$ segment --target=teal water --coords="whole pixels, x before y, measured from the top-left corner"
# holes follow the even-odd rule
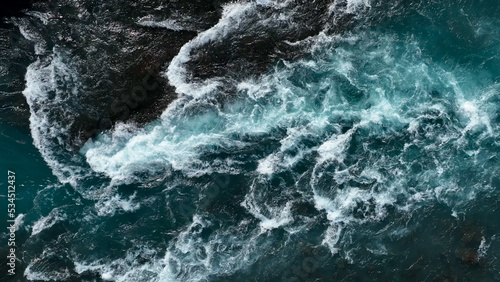
[[[123,123],[87,142],[78,153],[65,150],[66,121],[48,125],[56,119],[46,108],[72,104],[79,91],[78,78],[68,53],[55,48],[47,66],[37,61],[29,67],[25,95],[31,108],[31,134],[14,124],[1,124],[2,168],[17,171],[19,213],[24,215],[18,231],[20,280],[111,281],[500,281],[500,237],[500,167],[499,162],[500,80],[500,9],[496,1],[386,1],[347,1],[347,8],[357,21],[355,27],[338,35],[319,34],[300,43],[308,50],[304,56],[293,61],[280,61],[265,74],[231,82],[236,90],[231,101],[218,102],[215,85],[221,81],[188,82],[182,74],[192,46],[200,46],[245,31],[245,21],[234,24],[235,19],[253,16],[257,5],[278,5],[271,1],[230,5],[218,25],[198,35],[172,62],[165,73],[180,94],[158,120],[143,127]]]

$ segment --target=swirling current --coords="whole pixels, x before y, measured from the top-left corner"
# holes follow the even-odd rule
[[[7,243],[0,245],[4,281],[500,281],[500,135],[500,6],[497,0],[426,1],[422,0],[210,1],[53,0],[34,3],[21,14],[5,18],[0,35],[0,72],[2,169],[17,172],[17,275],[7,276]],[[1,242],[7,242],[9,234],[2,229]],[[1,192],[3,202],[7,208],[6,190]],[[0,179],[3,187],[7,185],[6,177]]]

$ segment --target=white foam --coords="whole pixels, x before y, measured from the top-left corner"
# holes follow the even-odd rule
[[[396,194],[391,191],[377,192],[373,190],[363,190],[354,187],[350,187],[338,191],[335,198],[331,199],[327,197],[322,196],[315,192],[313,198],[316,209],[325,211],[327,214],[327,218],[330,222],[330,226],[326,232],[323,239],[323,244],[329,247],[332,253],[338,252],[337,244],[340,240],[340,236],[344,228],[353,224],[361,224],[370,221],[379,221],[386,217],[387,213],[387,206],[392,206],[395,201]],[[356,212],[363,212],[364,218],[359,218],[354,216],[354,211],[359,208],[360,202],[363,209]]]
[[[25,13],[28,15],[34,17],[38,19],[45,25],[47,25],[50,18],[51,18],[51,14],[49,13],[44,13],[36,11],[29,11]]]
[[[355,13],[361,8],[370,8],[371,6],[371,0],[347,0],[347,7],[346,12],[349,13]]]
[[[322,163],[326,161],[334,160],[338,162],[343,162],[345,157],[345,152],[349,142],[351,141],[352,135],[355,131],[355,129],[349,129],[346,133],[335,136],[331,139],[325,142],[319,147],[317,151],[319,155],[318,163]]]
[[[260,220],[260,227],[262,232],[264,232],[284,226],[290,224],[293,220],[291,211],[292,203],[291,201],[287,202],[284,207],[279,206],[273,207],[269,205],[259,203],[255,198],[254,193],[249,193],[244,200],[241,205],[251,214],[256,218]]]
[[[212,41],[217,41],[224,37],[229,33],[238,30],[241,21],[245,14],[254,8],[256,4],[250,3],[233,3],[228,5],[224,6],[222,16],[218,23],[213,27],[201,33],[195,38],[183,46],[177,55],[172,60],[166,73],[170,84],[176,88],[176,92],[180,95],[185,95],[193,97],[200,97],[215,90],[220,84],[215,81],[206,81],[202,83],[192,83],[188,82],[188,76],[187,71],[184,65],[191,60],[190,55],[193,50]]]
[[[211,226],[212,222],[205,216],[195,215],[191,225],[187,227],[184,231],[180,233],[175,242],[168,250],[163,260],[166,265],[160,275],[160,281],[203,281],[211,277],[231,274],[240,269],[248,267],[258,259],[262,253],[264,248],[269,244],[268,240],[268,236],[262,235],[258,230],[247,232],[238,231],[241,227],[244,231],[249,223],[243,222],[236,226],[224,227],[216,231],[207,239],[203,239],[201,235],[204,228]]]
[[[32,229],[31,236],[34,236],[47,229],[53,226],[57,223],[61,221],[63,221],[67,219],[67,215],[59,210],[60,209],[54,209],[46,216],[41,218],[34,223]]]
[[[463,131],[467,131],[474,127],[480,123],[480,120],[477,107],[473,102],[468,101],[461,103],[461,109],[465,111],[466,115],[470,118],[470,122]]]
[[[208,172],[211,168],[206,164],[200,163],[197,159],[199,154],[196,150],[197,147],[209,143],[217,143],[216,140],[220,140],[220,136],[216,134],[212,135],[206,134],[202,134],[182,137],[178,136],[169,137],[163,126],[160,125],[153,128],[151,132],[139,133],[127,140],[119,140],[119,136],[123,134],[123,128],[118,127],[114,132],[112,137],[106,136],[102,136],[92,143],[87,145],[84,152],[87,159],[94,171],[106,173],[116,181],[131,182],[135,181],[134,173],[138,171],[149,173],[153,175],[158,171],[162,171],[166,166],[170,165],[173,170],[182,170],[189,175],[203,174],[200,165],[205,166]],[[190,172],[189,168],[190,166],[194,167]]]
[[[478,253],[478,257],[479,259],[484,258],[486,257],[488,249],[489,249],[491,242],[488,244],[487,245],[486,240],[484,236],[483,236],[481,240],[480,245],[477,252]],[[493,235],[492,240],[496,237],[494,236]]]
[[[95,207],[99,216],[113,216],[117,211],[132,212],[137,211],[141,207],[140,203],[133,203],[136,197],[136,193],[135,193],[126,199],[121,198],[120,195],[115,194],[108,197],[101,198],[95,205]]]
[[[335,25],[339,24],[344,25],[347,18],[353,15],[358,19],[362,17],[364,14],[363,12],[371,8],[371,0],[335,0],[330,4],[329,9],[329,15],[333,16],[333,20],[332,24]]]
[[[305,139],[320,127],[325,125],[325,120],[321,119],[322,120],[316,120],[307,128],[289,128],[287,131],[288,135],[280,141],[281,145],[278,152],[273,153],[267,156],[266,158],[259,160],[257,171],[259,174],[270,175],[274,173],[283,171],[291,168],[307,155],[318,149],[316,146],[311,148],[303,148],[300,144],[301,140]],[[299,152],[294,155],[290,152]]]
[[[163,281],[157,278],[162,269],[161,261],[155,259],[158,252],[145,246],[129,249],[124,258],[108,261],[99,260],[91,262],[77,261],[73,262],[75,266],[74,271],[79,274],[83,273],[87,271],[101,274],[100,278],[106,281],[117,281],[121,282],[130,281]],[[138,257],[153,259],[152,261],[142,264],[137,263]],[[173,282],[177,280],[169,280]]]
[[[41,35],[36,31],[30,28],[27,19],[19,19],[14,21],[14,22],[19,28],[19,30],[23,36],[25,38],[30,41],[34,43],[35,49],[35,54],[38,55],[44,55],[47,50],[47,44]]]
[[[65,268],[61,270],[57,271],[53,270],[48,270],[43,267],[40,271],[36,269],[36,264],[35,266],[36,260],[29,264],[26,268],[24,272],[24,276],[27,280],[32,281],[67,281],[71,278],[71,274],[69,269]]]
[[[37,147],[46,162],[52,170],[53,174],[58,177],[60,183],[69,183],[77,187],[77,179],[82,177],[84,172],[80,164],[72,164],[71,161],[65,162],[61,162],[61,155],[71,150],[69,146],[71,120],[73,115],[72,108],[79,103],[78,96],[81,86],[77,72],[68,63],[68,59],[65,54],[61,53],[58,49],[53,49],[53,55],[43,59],[40,58],[29,66],[26,73],[26,87],[23,93],[30,108],[30,127],[34,145]],[[61,83],[64,87],[60,87]],[[49,95],[52,95],[49,100]]]
[[[137,23],[142,26],[153,27],[163,28],[175,31],[200,31],[200,30],[184,19],[176,19],[156,20],[154,17],[150,16],[146,16],[137,20]]]
[[[19,213],[21,214],[18,214],[14,221],[15,231],[18,231],[24,224],[24,220],[25,214]]]
[[[468,118],[469,122],[463,130],[463,134],[471,130],[480,125],[484,125],[487,129],[489,134],[493,136],[493,130],[490,123],[488,115],[484,111],[480,111],[479,107],[478,102],[474,101],[463,101],[460,106],[460,107]]]
[[[176,31],[189,30],[182,26],[178,21],[174,20],[167,20],[156,22],[158,21],[149,20],[142,18],[138,20],[138,24],[139,24],[143,26],[156,27],[160,27]]]
[[[273,173],[275,170],[274,168],[279,160],[275,155],[270,155],[264,159],[259,161],[258,165],[257,170],[260,174],[265,174],[269,175]]]
[[[94,261],[75,261],[75,272],[81,274],[88,271],[99,274],[100,278],[106,281],[169,281],[203,281],[214,275],[225,275],[230,274],[253,263],[261,253],[259,245],[267,243],[267,236],[262,236],[257,232],[235,236],[240,228],[244,228],[249,223],[241,222],[240,227],[236,226],[218,228],[208,239],[204,239],[202,233],[205,228],[210,228],[212,223],[207,216],[194,215],[191,223],[180,231],[174,239],[169,242],[169,246],[163,257],[155,249],[145,246],[130,249],[123,258],[111,260],[102,259]],[[137,261],[140,257],[148,261],[139,263]],[[144,245],[141,241],[134,245]]]

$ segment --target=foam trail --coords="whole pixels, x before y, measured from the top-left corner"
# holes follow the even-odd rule
[[[185,64],[190,61],[190,55],[192,50],[210,42],[219,40],[224,37],[229,33],[238,30],[240,23],[246,14],[256,7],[254,3],[236,3],[224,6],[222,16],[218,24],[208,30],[201,33],[195,38],[182,47],[176,57],[171,62],[166,73],[167,76],[170,83],[175,86],[177,94],[193,97],[200,97],[216,89],[219,85],[219,83],[215,81],[206,81],[202,83],[191,83],[187,81],[188,76]]]
[[[44,49],[37,51],[40,55],[37,60],[28,66],[25,77],[26,86],[23,92],[30,109],[30,129],[33,143],[60,182],[64,184],[68,183],[74,187],[81,190],[82,194],[88,197],[94,197],[93,193],[101,187],[93,187],[93,189],[82,189],[84,180],[94,175],[88,168],[82,157],[74,154],[74,148],[71,147],[72,139],[71,126],[78,113],[74,110],[80,108],[80,102],[83,86],[80,81],[79,75],[71,61],[71,55],[56,46],[50,51]],[[27,40],[34,40],[36,48],[45,48],[46,44],[40,37],[33,35],[32,31],[26,30],[20,27]]]
[[[33,224],[31,235],[32,236],[34,236],[47,229],[53,226],[57,223],[61,221],[63,221],[67,219],[67,215],[59,210],[55,209],[50,212],[50,214],[46,216],[41,218]]]
[[[137,23],[142,26],[151,27],[163,28],[175,31],[202,31],[198,28],[197,28],[192,24],[181,19],[174,19],[156,20],[154,17],[150,16],[146,16],[137,20]]]
[[[54,147],[63,147],[67,146],[65,133],[69,131],[70,124],[62,122],[54,122],[54,113],[47,109],[54,108],[59,108],[64,109],[63,105],[69,100],[76,98],[78,85],[78,81],[77,74],[72,70],[68,66],[63,60],[62,55],[55,49],[54,54],[49,60],[39,59],[28,67],[26,75],[26,89],[22,92],[26,98],[31,110],[30,123],[31,131],[35,146],[38,148],[47,163],[52,169],[53,173],[57,176],[62,183],[71,183],[76,186],[76,180],[71,176],[80,168],[68,166],[60,162],[58,157],[54,151]],[[56,86],[61,80],[73,84],[73,88],[68,92],[61,92]],[[48,96],[54,93],[55,97],[50,100]],[[71,113],[66,111],[65,115],[71,117]]]
[[[241,229],[245,229],[248,223],[242,222],[235,226],[218,230],[208,238],[203,238],[202,232],[216,222],[207,220],[207,216],[195,215],[190,225],[186,226],[170,244],[164,256],[159,259],[152,259],[150,262],[138,265],[136,261],[140,257],[156,258],[160,254],[155,250],[145,246],[129,250],[124,258],[113,260],[89,261],[75,261],[75,271],[80,274],[89,271],[99,273],[101,278],[105,280],[120,281],[204,281],[215,275],[226,275],[250,265],[258,258],[258,253],[268,246],[267,236],[252,232],[248,234],[242,234],[243,238],[237,238],[233,235]]]

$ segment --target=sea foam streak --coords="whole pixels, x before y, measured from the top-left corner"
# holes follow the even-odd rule
[[[252,11],[255,7],[255,4],[249,3],[239,4],[241,3],[236,3],[225,6],[222,17],[218,24],[210,29],[201,33],[195,38],[183,46],[176,57],[171,62],[168,67],[167,75],[170,83],[175,86],[178,94],[191,96],[192,97],[198,97],[215,90],[219,84],[214,81],[208,81],[201,83],[191,83],[187,82],[187,71],[184,64],[190,61],[190,52],[195,48],[199,47],[212,41],[215,41],[227,35],[227,33],[237,31],[241,20],[245,17],[245,13]]]
[[[54,49],[54,54],[45,58],[39,59],[28,67],[26,78],[26,89],[22,92],[26,98],[31,110],[31,115],[30,119],[31,127],[31,131],[35,145],[39,150],[46,161],[60,181],[64,183],[72,182],[76,185],[75,179],[73,178],[74,172],[80,170],[78,167],[70,166],[61,162],[58,155],[62,148],[68,146],[68,134],[70,125],[67,121],[71,121],[73,114],[68,106],[78,105],[78,89],[80,86],[78,82],[78,75],[65,60],[64,55]],[[48,109],[58,108],[60,111],[52,111]],[[63,84],[67,87],[58,87]]]

